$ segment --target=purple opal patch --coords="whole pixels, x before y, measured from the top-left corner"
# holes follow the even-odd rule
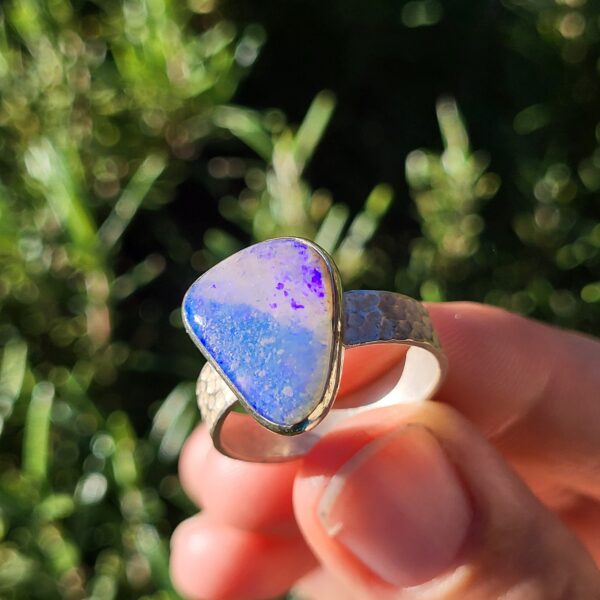
[[[327,386],[331,355],[333,351],[333,281],[324,259],[312,245],[290,238],[280,238],[256,244],[235,254],[211,269],[193,284],[186,295],[183,305],[183,316],[188,331],[206,355],[218,364],[229,380],[254,411],[268,421],[281,426],[290,427],[301,422],[316,408]]]

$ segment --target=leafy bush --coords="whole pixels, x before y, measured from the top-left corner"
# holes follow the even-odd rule
[[[173,473],[173,459],[196,418],[189,382],[176,386],[155,415],[149,432],[144,421],[139,438],[134,425],[119,370],[149,370],[143,344],[117,333],[120,306],[164,272],[166,260],[154,251],[135,264],[119,260],[123,252],[122,237],[142,203],[157,216],[183,174],[182,160],[189,159],[196,146],[212,134],[214,111],[232,96],[249,63],[248,54],[261,46],[261,32],[255,28],[238,32],[227,22],[192,12],[168,1],[104,2],[101,8],[60,1],[25,0],[4,5],[0,51],[0,108],[2,188],[0,249],[3,353],[1,382],[3,439],[1,493],[0,593],[5,597],[48,598],[90,598],[135,597],[154,589],[165,597],[173,596],[169,582],[166,537],[169,531],[167,497],[173,506],[186,506]],[[189,23],[196,17],[201,20],[199,33]]]
[[[251,241],[291,234],[314,238],[334,255],[347,285],[394,289],[431,300],[464,299],[485,301],[588,332],[598,331],[600,232],[596,195],[600,187],[598,48],[599,9],[584,0],[543,1],[507,0],[504,5],[426,0],[376,3],[323,3],[226,2],[217,9],[211,0],[104,0],[12,0],[0,7],[0,596],[8,598],[176,598],[168,577],[168,535],[193,508],[179,487],[175,463],[183,441],[198,420],[192,385],[202,361],[182,330],[178,306],[186,288],[198,273]],[[301,125],[291,126],[282,109]]]

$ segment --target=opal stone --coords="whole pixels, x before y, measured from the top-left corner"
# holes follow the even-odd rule
[[[333,323],[334,282],[324,259],[312,245],[294,238],[279,238],[257,244],[241,251],[221,262],[198,279],[190,288],[183,302],[183,314],[187,329],[202,351],[216,363],[252,410],[270,423],[288,428],[300,423],[314,410],[321,399],[328,382],[331,357],[334,350]]]

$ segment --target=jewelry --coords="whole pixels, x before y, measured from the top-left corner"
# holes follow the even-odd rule
[[[306,453],[322,435],[348,416],[364,410],[430,398],[438,387],[445,373],[446,361],[424,306],[414,299],[395,293],[379,291],[351,291],[343,293],[339,273],[331,257],[313,242],[299,238],[277,238],[253,245],[231,256],[212,268],[194,282],[186,294],[182,308],[185,329],[207,359],[198,379],[197,396],[200,411],[217,449],[228,456],[254,462],[272,462],[290,460]],[[344,351],[353,347],[379,343],[394,343],[408,346],[401,375],[394,369],[377,382],[385,390],[383,397],[357,407],[331,408],[339,387]]]

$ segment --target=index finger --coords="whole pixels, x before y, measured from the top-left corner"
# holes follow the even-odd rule
[[[453,406],[469,419],[511,459],[517,461],[530,473],[541,472],[545,478],[552,478],[575,491],[600,498],[599,458],[600,454],[600,342],[595,338],[549,326],[493,307],[469,303],[428,304],[428,309],[449,361],[448,375],[436,399]]]

